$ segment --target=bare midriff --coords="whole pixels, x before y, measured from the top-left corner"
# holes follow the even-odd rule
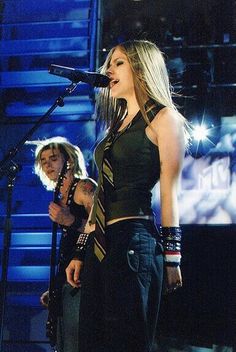
[[[134,219],[145,219],[149,220],[153,218],[149,215],[141,215],[139,216],[134,216],[124,217],[113,219],[109,221],[106,223],[107,225],[108,226],[120,221]]]

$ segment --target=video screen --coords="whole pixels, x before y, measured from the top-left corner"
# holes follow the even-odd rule
[[[195,151],[190,150],[185,159],[179,187],[179,202],[180,224],[229,224],[236,223],[236,116],[221,117],[221,125],[217,144],[211,143],[210,128],[203,139],[199,138],[197,142],[199,149],[204,147],[204,143],[209,145],[204,155],[195,156]],[[153,191],[153,207],[158,221],[160,221],[159,190],[159,184]],[[196,141],[192,141],[195,146],[196,151]]]

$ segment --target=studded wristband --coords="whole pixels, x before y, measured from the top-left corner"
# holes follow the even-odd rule
[[[82,261],[84,260],[85,255],[88,242],[88,239],[90,234],[81,233],[78,238],[75,249],[73,257],[74,257]]]
[[[164,250],[164,260],[167,266],[176,267],[180,265],[181,257],[181,240],[182,232],[180,227],[161,227],[160,230],[161,240]]]

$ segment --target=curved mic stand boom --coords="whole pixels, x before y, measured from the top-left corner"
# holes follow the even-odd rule
[[[18,171],[22,168],[16,164],[11,158],[15,157],[19,150],[32,135],[43,123],[52,113],[58,106],[63,108],[64,104],[64,98],[69,95],[74,91],[77,86],[79,82],[72,82],[65,90],[64,94],[60,95],[49,109],[35,124],[18,143],[16,146],[9,150],[9,151],[0,163],[0,178],[4,177],[4,176],[8,177],[8,189],[7,202],[6,217],[4,225],[4,235],[3,244],[2,265],[1,284],[1,288],[0,315],[0,351],[3,352],[3,337],[4,319],[5,307],[7,284],[7,278],[9,255],[9,251],[11,243],[11,219],[12,197],[14,182]],[[55,274],[55,267],[50,269],[50,277],[54,271]],[[52,252],[56,251],[52,247]]]

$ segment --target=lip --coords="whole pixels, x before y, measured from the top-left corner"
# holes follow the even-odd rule
[[[119,81],[118,79],[112,79],[110,82],[110,89],[111,89],[116,85],[120,82]]]
[[[55,173],[55,170],[49,170],[48,169],[47,174],[48,177]]]

